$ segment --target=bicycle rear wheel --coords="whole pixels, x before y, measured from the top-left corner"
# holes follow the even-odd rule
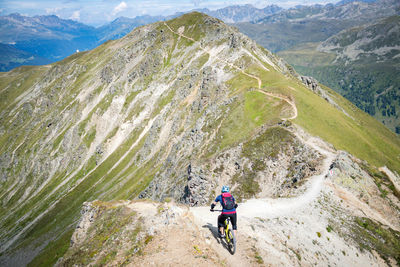
[[[228,246],[229,250],[232,255],[236,252],[236,237],[234,235],[233,230],[232,232],[230,228],[228,231],[228,239],[227,237],[228,242]]]

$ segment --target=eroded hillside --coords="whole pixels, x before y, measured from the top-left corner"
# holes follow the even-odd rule
[[[9,265],[34,264],[53,264],[67,251],[72,234],[79,219],[82,203],[97,199],[104,201],[149,198],[159,201],[171,198],[178,202],[196,206],[209,203],[222,183],[230,183],[239,200],[257,197],[288,197],[301,195],[303,186],[309,179],[324,172],[333,159],[320,152],[317,147],[305,141],[302,131],[319,136],[337,149],[344,149],[362,160],[370,170],[385,165],[394,172],[399,172],[400,141],[395,135],[329,89],[320,87],[314,91],[305,86],[290,67],[247,37],[218,20],[199,13],[191,13],[170,21],[157,23],[138,28],[120,40],[111,41],[91,51],[76,54],[63,61],[48,66],[19,68],[0,76],[1,114],[0,118],[1,144],[0,168],[1,186],[0,193],[1,263]],[[379,182],[381,188],[392,195],[395,190],[390,182]]]

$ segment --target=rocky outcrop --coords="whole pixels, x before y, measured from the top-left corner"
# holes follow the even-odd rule
[[[128,263],[135,259],[137,255],[142,255],[142,251],[151,240],[157,235],[161,235],[170,228],[182,225],[182,218],[186,211],[186,208],[171,204],[164,204],[152,202],[138,201],[101,202],[96,200],[92,202],[85,202],[81,211],[81,217],[71,239],[71,243],[70,247],[63,257],[59,259],[55,266],[78,265],[103,262],[112,265],[119,265]]]
[[[38,250],[63,236],[78,219],[80,206],[89,199],[151,199],[155,201],[173,200],[193,206],[205,205],[213,199],[223,184],[230,184],[238,200],[256,197],[290,197],[298,193],[310,176],[319,174],[321,155],[296,135],[296,128],[291,126],[292,119],[281,120],[298,105],[311,106],[307,98],[294,99],[307,90],[282,68],[275,57],[233,28],[199,13],[192,13],[173,20],[142,27],[121,39],[106,43],[95,50],[80,54],[48,67],[33,68],[31,72],[12,72],[6,78],[0,73],[1,84],[9,82],[9,86],[0,90],[6,100],[1,103],[1,128],[4,133],[1,137],[0,188],[1,211],[0,230],[0,265],[12,265],[7,253],[22,246],[21,251],[10,256],[29,262],[35,255],[26,258],[18,256],[38,245]],[[96,245],[104,245],[104,250],[96,249],[92,251],[100,262],[107,251],[118,245],[110,236],[117,235],[118,239],[126,241],[136,254],[146,236],[135,232],[135,225],[144,224],[131,208],[113,202],[112,209],[100,203],[84,204],[83,217],[73,238],[73,247],[86,249],[72,251],[65,259],[82,251],[91,250],[85,239],[93,239]],[[155,224],[169,220],[172,215],[166,212],[164,217],[154,216],[150,221]],[[35,236],[35,244],[23,245],[29,233]],[[285,81],[281,86],[269,86],[269,77],[278,83]],[[263,94],[262,90],[273,90],[279,97],[274,94]]]
[[[400,229],[400,223],[396,217],[396,215],[400,209],[400,199],[389,177],[388,177],[377,169],[370,167],[367,163],[354,158],[348,152],[340,151],[337,156],[337,157],[330,167],[330,173],[334,178],[334,183],[357,198],[360,202],[355,204],[369,216],[378,218],[381,223],[388,224],[395,229]],[[344,195],[347,193],[341,193]]]
[[[333,106],[344,113],[345,114],[350,117],[350,115],[341,107],[337,104],[326,90],[322,89],[318,82],[315,78],[307,76],[300,76],[302,82],[312,91],[320,96]]]
[[[209,194],[212,190],[211,185],[207,178],[208,174],[204,173],[204,171],[200,168],[189,165],[188,168],[187,184],[184,190],[185,193],[182,199],[183,202],[188,204],[191,206],[195,206],[204,205],[208,204],[209,200]]]
[[[96,219],[100,212],[100,207],[92,204],[91,202],[84,202],[81,211],[81,217],[71,238],[71,246],[78,246],[85,240],[88,230],[93,223],[95,219]]]

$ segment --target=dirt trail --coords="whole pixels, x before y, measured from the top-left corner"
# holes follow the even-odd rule
[[[258,199],[250,199],[243,203],[239,203],[238,214],[238,225],[241,226],[238,240],[242,241],[244,236],[253,236],[254,234],[249,226],[255,218],[270,219],[286,216],[290,216],[298,210],[316,200],[319,196],[325,185],[324,180],[329,173],[330,166],[336,155],[334,151],[326,146],[320,139],[313,137],[306,139],[298,134],[298,138],[302,139],[304,143],[306,143],[324,156],[324,159],[321,165],[321,170],[320,174],[310,177],[306,185],[306,191],[302,195],[291,198],[284,198],[274,199],[270,198]],[[205,229],[215,226],[218,214],[210,212],[208,205],[207,207],[192,207],[190,209],[194,216],[194,220],[197,225]],[[239,242],[238,255],[231,256],[226,249],[222,249],[221,255],[229,261],[229,266],[245,266],[242,260],[248,258],[248,251],[252,251],[248,242]],[[218,245],[216,241],[214,245]]]
[[[274,93],[267,92],[260,89],[256,91],[272,97],[280,99],[285,101],[292,107],[293,111],[293,115],[285,119],[289,120],[292,120],[296,118],[297,118],[298,114],[297,108],[294,102],[292,101],[286,96]]]
[[[296,118],[298,114],[297,108],[294,102],[292,101],[286,96],[274,93],[271,93],[261,90],[262,82],[262,80],[257,76],[250,74],[246,72],[242,69],[237,66],[218,57],[217,60],[224,63],[229,66],[239,71],[243,74],[253,79],[257,80],[258,86],[258,91],[266,95],[286,101],[293,109],[293,115],[290,117],[285,119],[291,120]],[[165,21],[164,25],[173,33],[178,35],[183,38],[185,38],[193,42],[196,42],[193,38],[186,36],[183,34],[184,30],[184,26],[181,26],[178,30],[178,32],[174,31]],[[200,49],[211,57],[211,53],[207,50],[200,44]]]
[[[324,180],[325,176],[329,175],[329,168],[336,155],[335,153],[321,146],[321,140],[317,138],[312,137],[307,140],[302,140],[308,145],[323,155],[325,158],[322,163],[321,168],[321,173],[317,175],[310,177],[307,186],[305,193],[299,196],[291,198],[282,198],[274,199],[270,198],[258,199],[252,199],[240,204],[240,216],[243,217],[253,218],[257,216],[260,217],[271,217],[271,218],[288,214],[314,200],[318,197],[324,185]],[[216,215],[209,211],[209,207],[195,207],[191,209],[195,216],[201,221],[214,223]],[[302,139],[299,135],[298,137]]]
[[[259,199],[252,199],[240,204],[240,215],[238,218],[238,225],[245,224],[247,221],[256,217],[273,218],[290,214],[294,211],[315,200],[319,195],[324,185],[324,177],[328,175],[330,165],[335,157],[335,153],[324,145],[320,139],[311,137],[306,140],[298,134],[298,138],[322,154],[325,158],[322,163],[321,169],[321,173],[310,178],[306,185],[307,187],[305,193],[297,197],[291,198],[269,199],[271,198]],[[218,214],[209,211],[210,207],[194,207],[190,209],[194,217],[193,219],[195,223],[203,232],[204,236],[210,235],[210,231],[216,236],[217,227],[215,227]],[[252,262],[249,262],[246,252],[249,250],[248,243],[244,242],[240,242],[240,247],[235,255],[231,256],[226,249],[217,250],[220,255],[227,260],[228,266],[247,266]],[[257,76],[247,73],[240,68],[220,58],[216,59],[233,68],[238,70],[245,75],[253,79],[257,80],[258,86],[257,91],[266,95],[286,101],[293,108],[293,115],[287,119],[295,119],[298,115],[297,107],[293,101],[286,96],[261,90],[262,84],[261,79]],[[184,28],[180,28],[177,33],[173,30],[164,22],[164,25],[172,32],[182,37],[195,42],[193,38],[183,35]],[[217,238],[209,240],[213,246],[221,246]],[[240,232],[238,237],[239,241],[243,236],[252,236],[252,233]],[[211,56],[209,52],[200,45],[200,49]]]

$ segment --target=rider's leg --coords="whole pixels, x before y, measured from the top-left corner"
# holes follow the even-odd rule
[[[232,213],[231,219],[234,236],[236,237],[237,240],[237,215],[235,212],[233,215]]]
[[[225,215],[224,217],[221,213],[218,217],[218,223],[219,231],[220,235],[224,235],[224,227]]]

